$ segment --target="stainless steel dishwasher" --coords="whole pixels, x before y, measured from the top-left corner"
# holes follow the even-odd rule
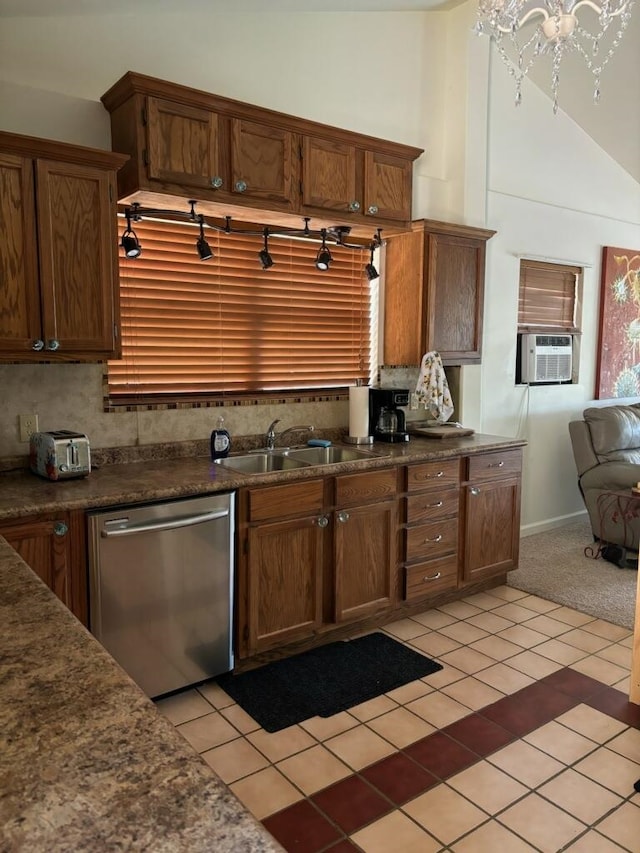
[[[224,493],[151,505],[124,507],[88,513],[89,533],[90,631],[149,697],[155,697],[202,681],[231,670],[233,666],[232,637],[234,493]]]

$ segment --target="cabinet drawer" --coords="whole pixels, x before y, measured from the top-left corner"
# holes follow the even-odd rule
[[[342,507],[351,506],[374,501],[378,501],[393,497],[397,490],[397,468],[389,468],[363,473],[338,476],[335,482],[335,502],[337,506]]]
[[[418,599],[432,594],[450,589],[455,589],[457,585],[458,569],[458,560],[456,555],[450,555],[446,557],[421,563],[417,565],[405,568],[405,600]]]
[[[316,512],[321,513],[323,506],[323,480],[313,480],[301,482],[248,490],[249,520],[257,521],[312,514]]]
[[[473,481],[494,479],[500,477],[509,477],[521,474],[522,462],[522,450],[519,448],[510,450],[484,454],[468,457],[468,480]]]
[[[457,516],[459,505],[459,490],[451,488],[431,491],[427,493],[411,495],[405,499],[406,517],[406,524],[412,524],[427,521],[434,521],[448,517]]]
[[[457,518],[428,523],[411,528],[405,529],[406,560],[411,561],[421,558],[430,558],[457,551],[458,545],[458,522]]]
[[[437,487],[458,485],[460,477],[460,460],[456,458],[430,462],[407,466],[407,491],[411,492],[437,486]]]

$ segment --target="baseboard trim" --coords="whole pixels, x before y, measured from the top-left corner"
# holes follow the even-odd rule
[[[536,522],[531,524],[521,526],[520,531],[520,538],[555,529],[577,521],[588,521],[588,515],[586,510],[569,514],[540,522]]]

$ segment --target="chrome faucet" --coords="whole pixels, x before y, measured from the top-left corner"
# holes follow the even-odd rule
[[[276,434],[275,429],[276,424],[280,422],[280,419],[275,419],[269,426],[265,434],[266,449],[271,451],[275,449]],[[292,432],[303,431],[314,432],[314,425],[298,425],[296,426],[292,426],[282,431],[278,436],[280,438]]]

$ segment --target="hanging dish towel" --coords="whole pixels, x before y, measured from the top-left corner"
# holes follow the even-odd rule
[[[432,417],[440,423],[446,422],[452,415],[454,408],[441,358],[437,351],[430,351],[425,354],[422,359],[420,372],[416,388],[416,392],[419,402],[423,404]]]

